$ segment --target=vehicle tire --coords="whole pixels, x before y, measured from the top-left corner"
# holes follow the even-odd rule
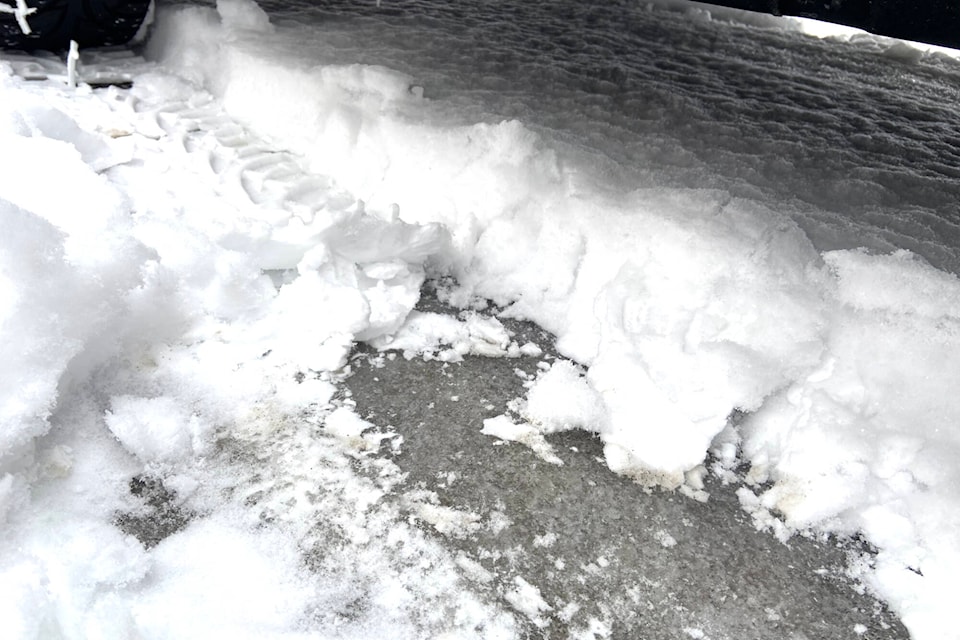
[[[26,18],[32,33],[24,34],[15,15],[8,12],[0,12],[0,48],[60,51],[68,49],[71,40],[76,40],[81,47],[94,47],[126,44],[136,35],[151,5],[151,0],[26,0],[26,5],[36,11]],[[0,0],[0,5],[16,8],[16,0]]]

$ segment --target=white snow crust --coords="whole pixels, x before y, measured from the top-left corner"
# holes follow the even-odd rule
[[[917,640],[934,640],[954,635],[952,587],[960,562],[960,279],[905,249],[866,250],[831,235],[832,218],[814,234],[772,199],[733,196],[722,188],[625,183],[598,170],[595,153],[518,119],[479,118],[454,100],[431,99],[418,77],[380,65],[331,63],[313,56],[301,30],[274,24],[253,1],[218,0],[217,8],[181,6],[158,9],[147,55],[131,92],[70,90],[54,81],[27,83],[0,57],[0,568],[0,616],[4,637],[416,637],[443,629],[458,637],[513,637],[515,621],[458,578],[458,559],[380,502],[391,473],[378,486],[350,469],[369,447],[393,434],[379,434],[334,397],[334,384],[355,342],[456,362],[466,355],[540,354],[536,345],[517,346],[499,323],[468,312],[459,319],[413,310],[427,276],[452,277],[445,299],[465,308],[484,298],[553,332],[563,356],[533,382],[517,423],[505,416],[486,421],[485,434],[529,443],[553,462],[544,434],[579,428],[600,434],[609,468],[648,484],[689,489],[709,451],[724,478],[743,463],[751,466],[740,498],[759,526],[773,526],[785,537],[802,530],[862,534],[879,552],[858,577],[893,607]],[[190,510],[206,513],[149,550],[112,525],[117,513],[132,508],[126,482],[141,472],[162,477]],[[536,625],[550,608],[535,586],[518,577],[506,599]],[[304,568],[298,550],[324,548],[305,516],[326,520],[342,548],[319,556],[327,574]],[[259,528],[242,504],[254,494],[276,508],[276,527]],[[439,529],[453,517],[425,500],[420,515]],[[273,470],[252,481],[246,459]]]

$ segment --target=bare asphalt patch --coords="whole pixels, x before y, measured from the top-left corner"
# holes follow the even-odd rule
[[[606,469],[597,437],[583,431],[548,437],[563,465],[549,464],[523,445],[502,442],[481,433],[483,420],[506,412],[508,403],[525,392],[523,376],[535,374],[539,360],[552,358],[550,336],[531,324],[504,320],[520,344],[532,339],[545,350],[541,358],[489,358],[470,356],[455,364],[420,358],[384,358],[361,346],[352,361],[353,374],[344,382],[360,416],[403,437],[400,448],[381,451],[407,475],[394,496],[403,504],[402,494],[420,491],[434,496],[437,507],[465,516],[467,522],[448,528],[410,509],[410,518],[418,520],[458,553],[465,575],[481,590],[526,615],[528,637],[567,637],[574,632],[610,633],[609,637],[652,640],[684,638],[789,639],[907,639],[909,633],[883,605],[862,592],[846,574],[847,554],[860,551],[857,542],[796,536],[784,545],[768,532],[759,532],[739,506],[734,487],[708,482],[709,500],[703,503],[674,492],[651,491]],[[434,299],[423,302],[432,311],[444,309]]]

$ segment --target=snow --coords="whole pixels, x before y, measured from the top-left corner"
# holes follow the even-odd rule
[[[118,625],[126,617],[124,628],[108,630],[109,635],[118,638],[144,628],[158,630],[166,637],[201,638],[225,634],[240,638],[264,637],[286,631],[287,621],[300,615],[317,595],[314,587],[302,578],[298,555],[283,538],[253,534],[215,517],[199,521],[182,532],[174,544],[161,544],[151,556],[151,584],[139,594],[132,612],[118,606],[120,618],[109,623]],[[271,585],[270,590],[250,589],[254,584]]]
[[[529,390],[523,412],[526,417],[539,427],[540,432],[549,433],[572,429],[590,429],[592,425],[600,424],[605,417],[602,412],[603,402],[595,390],[569,361],[561,360],[540,375]]]
[[[165,396],[147,398],[125,395],[111,397],[111,406],[104,414],[105,425],[123,446],[145,463],[152,464],[187,459],[204,454],[210,439],[213,425],[205,424],[196,415],[192,415],[179,405],[176,398]]]
[[[540,615],[541,612],[547,612],[553,608],[542,598],[539,589],[518,575],[514,580],[515,584],[515,588],[505,596],[506,598],[515,608],[524,613],[533,621],[535,625],[542,628],[546,626],[546,622]]]
[[[578,130],[577,102],[558,104],[555,116],[569,131],[497,115],[489,95],[443,96],[441,78],[359,61],[344,63],[295,25],[275,25],[253,1],[219,0],[216,7],[161,8],[146,50],[158,65],[140,64],[131,93],[23,80],[0,58],[0,516],[0,616],[10,637],[306,637],[325,632],[341,637],[423,637],[425,631],[453,630],[465,637],[512,637],[516,621],[459,578],[464,560],[423,534],[380,499],[396,479],[388,465],[376,484],[351,470],[387,433],[376,433],[335,392],[354,342],[453,363],[470,354],[497,357],[543,355],[539,345],[515,343],[501,322],[470,310],[484,298],[555,333],[561,355],[532,382],[517,414],[485,420],[484,434],[528,444],[549,462],[560,463],[543,434],[583,428],[601,437],[608,467],[644,483],[701,494],[704,456],[712,452],[725,479],[743,462],[751,466],[738,497],[757,524],[786,540],[800,530],[860,533],[879,551],[859,579],[893,606],[917,640],[952,634],[952,581],[959,570],[960,456],[960,281],[951,269],[960,248],[903,223],[870,226],[873,217],[903,222],[893,204],[852,217],[729,185],[705,172],[689,185],[654,172],[634,181],[599,131]],[[149,550],[113,525],[118,514],[136,510],[126,483],[142,472],[161,478],[183,508],[203,514]],[[442,507],[426,496],[410,496],[415,514],[442,533],[463,537],[485,525],[479,515]],[[831,43],[917,65],[934,76],[949,57],[851,36]],[[298,554],[317,545],[312,521],[325,521],[345,542],[336,557],[315,552],[333,575],[309,571]],[[518,576],[505,600],[537,626],[551,609],[535,585]],[[451,278],[440,296],[465,310],[459,318],[414,309],[425,280]],[[261,528],[247,503],[261,500],[277,525]],[[858,189],[884,191],[881,170],[862,173]],[[802,167],[806,150],[785,143],[784,162]],[[866,249],[850,243],[852,227],[871,239]],[[678,176],[692,163],[676,145]],[[244,460],[254,460],[264,477],[252,476]],[[677,541],[661,530],[657,537],[667,548]],[[819,173],[797,190],[817,189]]]
[[[542,432],[532,425],[524,423],[515,423],[508,415],[501,415],[484,420],[481,433],[497,438],[502,441],[510,441],[524,443],[542,459],[550,464],[563,465],[562,461],[555,453],[552,447],[545,439]]]

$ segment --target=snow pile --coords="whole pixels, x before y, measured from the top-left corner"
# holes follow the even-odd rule
[[[960,454],[960,400],[951,390],[960,385],[960,370],[954,365],[960,357],[960,279],[933,269],[904,251],[882,257],[846,250],[825,255],[838,283],[825,364],[774,397],[746,421],[744,429],[744,456],[752,465],[749,480],[760,483],[775,479],[776,484],[759,496],[762,507],[783,513],[788,526],[798,528],[817,526],[843,532],[861,531],[879,550],[875,570],[866,580],[903,608],[903,621],[917,638],[934,637],[943,632],[933,612],[949,610],[949,583],[960,568],[956,534],[960,529],[956,492],[960,477],[956,462]]]
[[[532,319],[559,335],[561,349],[590,368],[590,383],[605,399],[607,419],[595,428],[604,435],[611,468],[675,486],[688,468],[696,465],[733,408],[755,410],[766,396],[817,363],[822,347],[819,257],[799,228],[761,204],[732,200],[723,192],[653,188],[605,197],[591,174],[592,156],[563,158],[518,121],[437,127],[438,110],[410,92],[415,79],[381,68],[356,65],[310,67],[264,35],[251,42],[194,8],[168,17],[171,32],[189,35],[173,40],[154,39],[152,54],[203,79],[232,113],[282,144],[302,152],[315,170],[331,176],[371,206],[386,209],[399,201],[410,221],[445,224],[456,252],[449,264],[462,286],[453,301],[482,296],[512,307],[506,312]],[[221,42],[217,56],[201,55],[199,49]],[[635,386],[624,394],[623,380]]]
[[[79,128],[65,113],[14,93],[0,105],[0,122],[9,123],[0,133],[0,172],[5,178],[0,204],[4,243],[0,259],[0,319],[5,337],[0,346],[2,361],[2,406],[0,436],[0,461],[13,462],[32,448],[32,440],[48,431],[47,420],[56,406],[58,383],[74,369],[88,367],[111,354],[115,348],[127,294],[140,283],[139,266],[149,254],[139,244],[126,237],[122,195],[104,182],[93,170],[113,163],[103,141]],[[51,175],[56,183],[44,184]]]
[[[292,54],[281,32],[246,40],[228,19],[221,26],[212,12],[189,8],[164,17],[171,37],[154,39],[151,54],[204,81],[232,113],[263,134],[302,154],[315,170],[331,176],[371,206],[384,210],[399,202],[408,221],[443,224],[450,232],[452,252],[446,264],[461,285],[447,299],[465,306],[475,295],[509,306],[506,313],[531,319],[557,334],[560,351],[588,368],[585,378],[562,366],[545,375],[531,390],[525,417],[542,432],[581,427],[601,434],[609,467],[646,483],[678,486],[712,446],[731,469],[739,459],[723,442],[742,442],[744,460],[753,464],[750,481],[775,483],[752,503],[754,510],[776,509],[791,527],[864,532],[882,551],[869,582],[897,606],[918,637],[932,637],[924,611],[946,590],[935,574],[915,565],[953,566],[957,560],[955,530],[947,515],[958,505],[946,489],[957,480],[949,470],[960,410],[949,398],[957,382],[947,363],[959,357],[955,338],[954,279],[902,253],[883,257],[844,251],[820,255],[802,231],[769,203],[733,198],[723,191],[668,188],[631,189],[605,181],[591,152],[552,142],[516,121],[461,123],[443,103],[424,99],[416,78],[381,67],[324,65]],[[394,337],[394,347],[416,352],[454,345],[443,357],[454,359],[470,350],[467,330],[426,314],[414,314]],[[484,426],[491,435],[546,444],[504,417]],[[736,411],[753,414],[732,437],[727,418]],[[903,536],[885,534],[899,517]],[[385,321],[382,333],[389,336],[398,326]]]
[[[137,636],[204,637],[410,636],[441,631],[502,638],[513,636],[513,620],[461,585],[452,557],[379,501],[385,490],[358,477],[340,439],[350,409],[335,411],[330,373],[342,364],[358,336],[373,338],[396,330],[417,301],[429,260],[447,253],[450,239],[438,225],[406,224],[390,212],[380,214],[330,188],[332,204],[306,222],[301,214],[252,202],[243,182],[259,165],[220,176],[213,165],[240,163],[261,143],[230,122],[202,89],[145,65],[132,92],[69,90],[55,81],[24,83],[0,63],[0,307],[0,527],[0,611],[5,637],[126,638]],[[216,133],[203,137],[191,117],[220,123]],[[137,477],[163,489],[156,495],[142,494]],[[209,144],[221,154],[215,162],[194,147]],[[328,568],[311,572],[307,559]],[[252,26],[242,14],[233,23]]]

